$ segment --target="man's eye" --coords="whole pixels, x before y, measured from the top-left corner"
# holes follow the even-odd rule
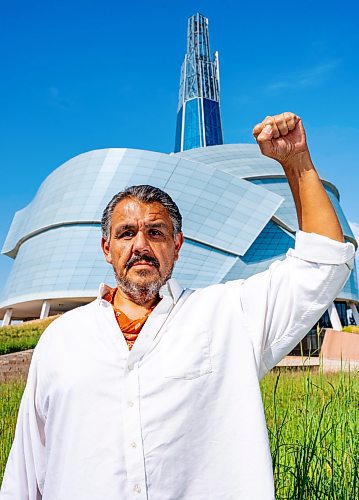
[[[160,236],[162,235],[161,231],[160,231],[156,229],[152,229],[150,230],[149,231],[149,235],[152,236]]]
[[[121,233],[116,237],[120,238],[129,238],[133,237],[134,233],[133,231],[128,230],[126,231],[125,231]]]

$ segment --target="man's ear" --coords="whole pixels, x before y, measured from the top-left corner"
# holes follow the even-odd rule
[[[114,263],[112,261],[112,260],[109,243],[103,238],[101,238],[101,247],[105,257],[106,261],[110,264]]]
[[[184,241],[184,237],[182,232],[178,232],[174,239],[175,243],[175,260],[178,260],[179,254],[179,252],[182,246]]]

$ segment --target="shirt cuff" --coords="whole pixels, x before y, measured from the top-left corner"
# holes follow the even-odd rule
[[[336,265],[347,264],[350,269],[352,269],[354,265],[354,259],[355,249],[353,244],[349,242],[345,243],[339,242],[330,238],[314,233],[307,233],[303,231],[298,231],[296,234],[295,248],[288,250],[287,255],[311,262],[325,264]]]

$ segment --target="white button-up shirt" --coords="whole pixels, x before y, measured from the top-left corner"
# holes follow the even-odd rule
[[[289,250],[285,260],[276,262],[265,272],[244,280],[234,281],[194,291],[183,291],[175,280],[168,281],[168,291],[149,317],[130,352],[118,326],[111,304],[101,298],[107,288],[102,285],[100,297],[90,304],[66,313],[47,328],[34,352],[26,388],[21,404],[14,442],[7,465],[0,500],[251,500],[273,500],[274,494],[271,459],[259,383],[260,378],[296,345],[323,313],[346,281],[354,252],[353,245],[341,243],[317,235],[298,232],[295,250]]]

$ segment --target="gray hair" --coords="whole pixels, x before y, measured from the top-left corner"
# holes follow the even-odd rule
[[[101,221],[102,236],[105,241],[109,242],[111,231],[112,215],[115,208],[120,201],[127,198],[132,198],[144,203],[160,203],[167,211],[172,223],[174,236],[175,236],[182,231],[182,217],[177,205],[167,193],[158,188],[148,185],[138,185],[136,186],[131,186],[113,196],[113,197],[104,210]]]

